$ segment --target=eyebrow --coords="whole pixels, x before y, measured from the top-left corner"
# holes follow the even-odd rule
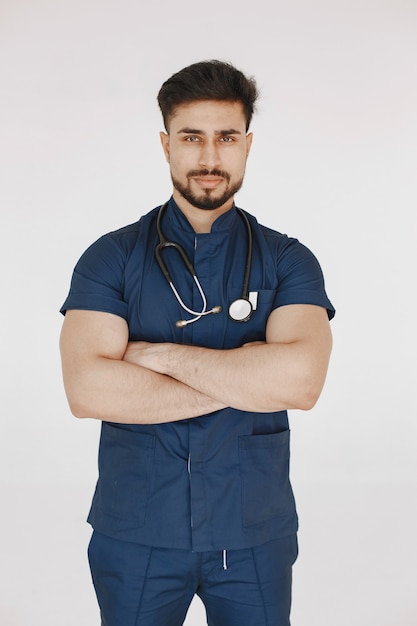
[[[177,131],[177,134],[186,134],[205,135],[206,133],[202,130],[186,127]],[[231,128],[232,129],[228,129],[217,131],[215,131],[215,134],[220,136],[233,135],[239,135],[243,134],[239,130]]]

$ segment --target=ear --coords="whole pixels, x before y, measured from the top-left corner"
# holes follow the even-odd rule
[[[248,157],[251,149],[253,138],[253,133],[251,132],[246,135],[246,157]]]
[[[161,131],[160,134],[160,139],[161,143],[165,156],[166,159],[169,164],[170,161],[170,155],[169,140],[170,138],[168,133]]]

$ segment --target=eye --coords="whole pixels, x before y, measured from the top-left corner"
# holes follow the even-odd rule
[[[190,135],[184,138],[186,142],[197,142],[199,141],[199,137],[198,136]]]
[[[225,135],[220,137],[220,142],[227,143],[232,143],[234,140],[235,139],[231,136]]]

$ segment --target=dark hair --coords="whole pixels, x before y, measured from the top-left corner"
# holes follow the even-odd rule
[[[157,100],[163,117],[165,127],[167,131],[170,118],[174,115],[175,109],[179,105],[195,101],[210,100],[241,102],[243,107],[246,120],[246,130],[248,130],[255,108],[255,102],[258,96],[258,91],[254,77],[248,78],[231,64],[217,60],[209,60],[196,63],[186,67],[173,75],[163,84],[158,94]]]

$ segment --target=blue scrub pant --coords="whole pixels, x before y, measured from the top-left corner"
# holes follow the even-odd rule
[[[193,596],[197,594],[205,604],[208,626],[290,626],[292,567],[298,552],[296,534],[248,549],[207,552],[193,552],[186,550],[156,548],[118,540],[94,532],[89,547],[89,558],[93,581],[101,612],[102,626],[182,626]]]

